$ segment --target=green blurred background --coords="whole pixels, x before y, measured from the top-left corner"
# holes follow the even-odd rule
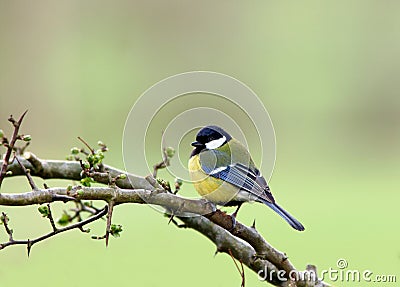
[[[10,133],[7,117],[11,114],[16,116],[29,109],[22,131],[33,135],[31,150],[42,158],[63,159],[71,147],[78,145],[78,134],[93,144],[100,139],[109,145],[106,163],[123,168],[121,141],[125,118],[136,99],[149,87],[165,77],[190,70],[210,70],[230,75],[249,85],[260,97],[270,113],[277,135],[277,159],[270,186],[281,204],[307,226],[304,233],[295,232],[263,205],[253,204],[243,206],[238,220],[250,225],[255,217],[259,230],[272,245],[285,252],[299,269],[309,263],[316,264],[319,270],[336,267],[336,261],[342,257],[349,262],[349,269],[370,270],[377,274],[395,274],[400,281],[399,183],[400,167],[400,104],[399,89],[400,47],[398,1],[260,1],[256,2],[172,1],[0,1],[0,127]],[[125,227],[120,239],[112,239],[109,248],[76,231],[61,235],[35,246],[29,260],[23,247],[7,248],[0,253],[0,286],[105,286],[111,284],[125,286],[240,286],[240,277],[228,255],[213,256],[215,248],[206,238],[191,230],[178,230],[157,212],[146,206],[127,205],[116,208],[113,220]],[[49,225],[34,208],[0,208],[10,215],[16,238],[34,237],[48,230]],[[24,178],[5,180],[1,192],[20,192],[30,188]],[[246,270],[247,286],[264,286],[251,271]],[[100,223],[91,226],[94,233],[102,234],[104,225]],[[389,283],[362,283],[362,286],[397,286]],[[360,286],[360,283],[336,282],[336,286]],[[63,181],[48,181],[49,186],[66,185]],[[181,194],[192,191],[192,187],[186,184]],[[0,241],[7,241],[5,233],[0,231]]]

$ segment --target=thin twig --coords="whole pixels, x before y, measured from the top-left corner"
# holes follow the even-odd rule
[[[163,157],[162,161],[158,163],[153,166],[153,177],[156,178],[157,176],[158,170],[161,169],[165,168],[170,165],[169,158],[167,155],[165,146],[164,148],[163,146]]]
[[[102,240],[106,238],[106,234],[105,234],[101,236],[92,236],[91,238],[95,240]]]
[[[85,205],[81,200],[78,200],[74,203],[76,204],[76,208],[74,209],[69,209],[74,212],[75,212],[75,215],[71,217],[71,220],[74,220],[76,217],[80,222],[81,218],[81,213],[83,212],[87,212],[93,215],[94,213],[95,215],[98,211],[99,210],[90,206]]]
[[[113,209],[115,202],[112,200],[111,200],[108,205],[107,221],[106,228],[105,239],[106,243],[106,247],[108,247],[110,232],[111,234],[111,227],[112,217]]]
[[[9,223],[9,219],[6,213],[2,212],[2,222],[4,225],[6,232],[7,233],[9,237],[9,241],[14,241],[13,236],[13,230],[9,228],[8,223]]]
[[[88,148],[93,155],[95,154],[95,152],[93,148],[91,148],[89,144],[83,139],[79,136],[77,138]]]
[[[231,249],[228,249],[228,252],[232,259],[240,275],[242,280],[241,285],[241,287],[245,287],[245,276],[243,264],[241,261],[239,261],[241,266],[241,268],[239,268],[239,267],[234,256],[233,255]]]
[[[22,121],[26,114],[28,110],[26,110],[20,117],[18,121],[14,121],[16,120],[11,116],[8,120],[12,123],[14,127],[14,131],[11,140],[7,146],[7,150],[5,155],[4,158],[0,173],[0,187],[6,174],[9,161],[12,152],[15,144],[18,138],[18,134]]]
[[[30,144],[31,142],[29,141],[27,142],[25,142],[24,146],[20,147],[16,147],[15,149],[16,149],[17,154],[23,154],[24,152]]]
[[[48,210],[48,216],[47,216],[50,222],[54,232],[56,232],[58,229],[55,224],[54,219],[52,215],[51,209],[50,207],[50,203],[47,204]]]
[[[156,178],[157,176],[158,170],[161,169],[165,168],[170,165],[170,163],[169,158],[167,154],[166,147],[164,137],[164,129],[161,134],[162,138],[162,161],[158,163],[153,166],[153,177]]]
[[[83,220],[81,214],[83,212],[87,212],[93,215],[97,213],[100,210],[89,208],[83,204],[81,200],[77,200],[76,202],[75,200],[76,207],[75,209],[71,209],[69,210],[75,212],[75,214],[74,215],[69,217],[69,222],[73,222],[75,219],[79,222]],[[90,229],[84,229],[83,227],[79,227],[80,231],[84,233],[89,233],[90,231]]]
[[[173,211],[171,211],[171,215],[170,213],[168,223],[169,225],[174,219],[175,215]]]
[[[60,229],[58,229],[55,231],[50,232],[44,235],[32,240],[29,239],[25,240],[9,240],[8,242],[0,244],[0,250],[12,245],[27,245],[28,252],[28,256],[29,256],[31,247],[35,244],[39,242],[54,236],[60,233],[61,233],[74,229],[79,229],[79,227],[82,227],[92,222],[97,220],[107,214],[108,208],[107,204],[100,212],[84,220]]]
[[[23,171],[25,174],[32,189],[33,190],[38,190],[38,188],[35,183],[31,175],[30,174],[30,170],[25,168],[24,165],[22,165],[20,161],[16,155],[15,158]]]
[[[67,195],[53,194],[52,197],[52,201],[61,201],[65,203],[71,201],[76,201],[77,199],[73,197]]]
[[[172,193],[177,194],[179,192],[183,183],[183,181],[181,179],[177,178],[175,180],[175,191]]]

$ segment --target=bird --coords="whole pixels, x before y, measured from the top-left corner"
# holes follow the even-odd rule
[[[191,180],[197,192],[204,198],[218,205],[229,206],[238,206],[232,216],[235,225],[237,214],[243,202],[257,202],[265,204],[273,210],[289,223],[290,226],[299,231],[303,231],[305,229],[303,225],[284,209],[277,204],[265,179],[255,164],[247,148],[222,128],[215,125],[210,125],[202,128],[198,131],[195,141],[190,144],[195,148],[191,151],[188,167]]]

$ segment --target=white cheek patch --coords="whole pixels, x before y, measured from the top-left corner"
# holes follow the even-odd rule
[[[205,145],[207,149],[214,149],[218,148],[224,144],[226,140],[226,138],[224,135],[223,137],[209,142],[205,144]]]

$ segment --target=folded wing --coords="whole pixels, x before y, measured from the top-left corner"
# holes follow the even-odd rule
[[[250,193],[262,201],[262,202],[266,201],[272,203],[276,203],[270,191],[270,189],[265,179],[261,176],[260,172],[256,169],[252,169],[240,163],[236,163],[224,167],[220,167],[213,169],[209,169],[203,166],[203,170],[209,175],[213,177],[221,179],[241,189]]]

